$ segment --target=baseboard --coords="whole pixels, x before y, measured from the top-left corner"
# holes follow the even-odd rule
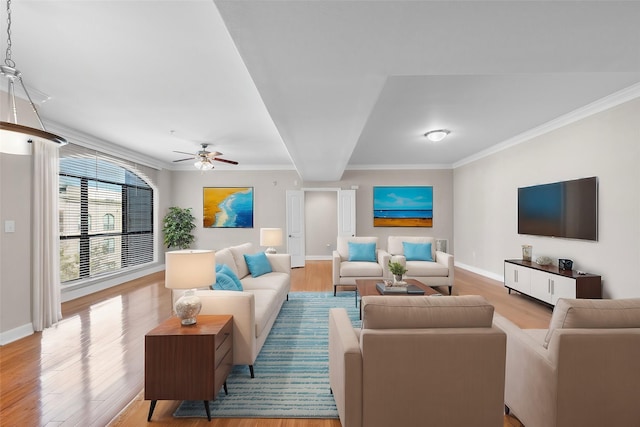
[[[329,255],[307,255],[309,256],[305,256],[305,260],[331,260],[333,256]]]
[[[493,273],[489,271],[483,270],[476,267],[457,262],[454,262],[455,266],[473,273],[478,274],[483,276],[500,282],[504,282],[504,276]]]
[[[0,346],[2,346],[18,340],[25,337],[32,335],[34,331],[32,324],[30,323],[18,327],[11,330],[0,333]]]

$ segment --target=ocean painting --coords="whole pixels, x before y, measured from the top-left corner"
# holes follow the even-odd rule
[[[206,228],[253,228],[253,187],[205,187],[203,190],[203,226]]]
[[[433,227],[433,187],[429,186],[399,186],[397,187],[373,187],[373,197],[374,227]]]

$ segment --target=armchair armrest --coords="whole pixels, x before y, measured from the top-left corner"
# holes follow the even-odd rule
[[[329,310],[329,369],[330,385],[339,414],[342,426],[346,427],[362,425],[362,359],[358,336],[345,309],[341,308],[335,308]]]
[[[436,257],[435,261],[440,264],[444,265],[448,268],[449,274],[448,273],[449,286],[453,286],[454,278],[454,270],[455,272],[454,263],[454,259],[453,255],[440,251],[436,251]]]
[[[291,254],[266,254],[267,258],[271,265],[273,271],[291,274]]]
[[[382,266],[383,270],[383,277],[386,278],[391,276],[389,270],[388,264],[391,258],[391,255],[386,251],[378,248],[377,253],[377,262]]]
[[[505,371],[505,404],[522,420],[533,425],[550,425],[550,420],[556,420],[557,404],[557,384],[556,380],[557,368],[553,363],[549,352],[543,345],[513,323],[500,315],[494,314],[494,324],[507,334],[507,347]],[[538,408],[546,408],[543,414]]]

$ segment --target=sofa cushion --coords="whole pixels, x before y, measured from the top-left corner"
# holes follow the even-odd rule
[[[445,265],[431,261],[406,261],[407,274],[408,277],[447,277],[449,274],[449,269]]]
[[[444,296],[440,297],[418,296],[366,296],[362,298],[362,321],[363,329],[408,329],[431,328],[484,328],[492,326],[494,308],[484,297],[475,295],[465,296]]]
[[[416,243],[431,243],[432,259],[436,260],[435,242],[435,238],[431,237],[421,236],[389,236],[388,239],[387,251],[392,255],[405,255],[404,252],[403,242]]]
[[[238,272],[235,260],[231,251],[228,247],[215,252],[216,260],[216,264],[223,264],[229,267],[233,271],[236,276],[238,276]]]
[[[547,349],[553,333],[557,329],[571,329],[576,328],[599,329],[622,328],[640,328],[640,298],[611,300],[565,299],[560,298],[554,308],[550,324],[543,346]]]
[[[422,243],[402,242],[403,246],[404,255],[407,261],[433,261],[432,252],[432,243]]]
[[[244,257],[250,273],[253,278],[258,277],[268,273],[272,272],[271,265],[264,252],[260,252],[255,254],[245,254]]]
[[[378,263],[366,262],[342,262],[340,266],[340,277],[382,277],[383,271],[382,267]]]
[[[349,254],[348,261],[352,262],[355,261],[372,262],[376,262],[376,242],[364,243],[348,242]]]
[[[234,246],[229,248],[233,256],[235,263],[238,277],[242,279],[249,274],[248,267],[244,258],[244,254],[251,254],[255,252],[251,243],[245,243],[240,245]]]

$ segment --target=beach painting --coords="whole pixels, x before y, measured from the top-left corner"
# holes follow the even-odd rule
[[[408,186],[384,187],[373,187],[373,197],[374,227],[433,227],[433,187],[429,186]]]
[[[253,228],[253,187],[205,187],[203,190],[203,224],[204,228]]]

